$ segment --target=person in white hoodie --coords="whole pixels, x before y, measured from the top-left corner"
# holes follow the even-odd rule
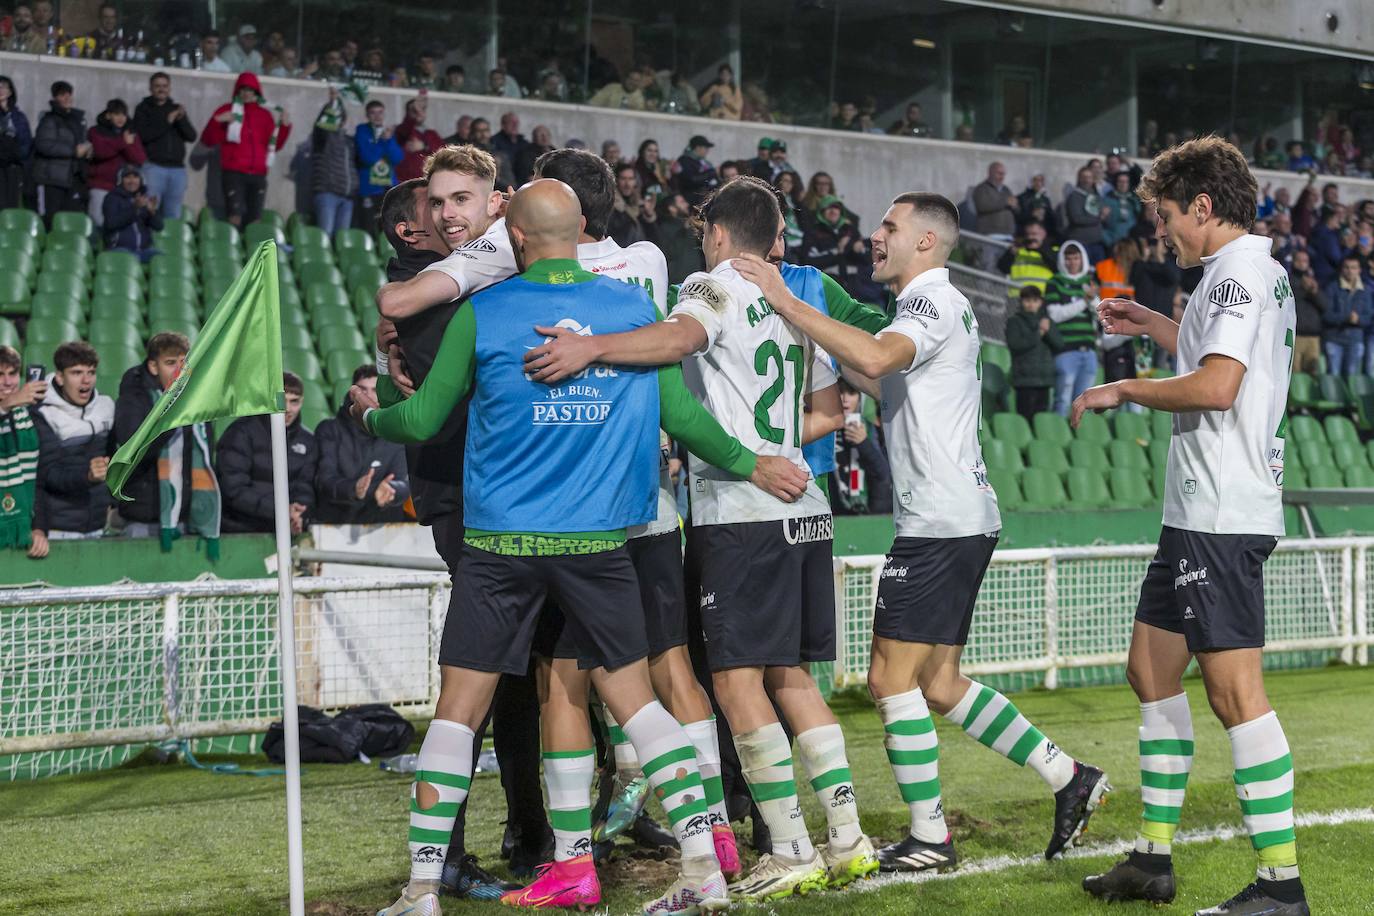
[[[95,387],[99,358],[96,349],[84,342],[67,342],[58,347],[53,358],[58,371],[50,378],[46,396],[33,417],[40,441],[38,497],[44,504],[48,539],[52,540],[101,537],[105,528],[110,496],[105,483],[115,409],[114,399],[97,392]]]
[[[1071,402],[1095,382],[1099,365],[1097,322],[1093,309],[1099,296],[1085,248],[1080,242],[1069,240],[1062,245],[1058,254],[1058,270],[1045,285],[1045,309],[1048,316],[1055,324],[1061,341],[1055,353],[1055,412],[1067,417]]]

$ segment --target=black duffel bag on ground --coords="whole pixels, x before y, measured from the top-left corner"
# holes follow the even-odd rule
[[[414,727],[386,704],[367,704],[346,709],[332,717],[317,709],[303,705],[298,707],[301,762],[322,763],[348,763],[359,759],[360,754],[370,757],[385,757],[403,752],[414,739]],[[284,727],[280,721],[271,725],[263,741],[262,752],[274,763],[284,763]]]

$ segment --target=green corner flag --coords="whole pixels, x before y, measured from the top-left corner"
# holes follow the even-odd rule
[[[107,470],[106,484],[117,499],[127,499],[120,490],[153,442],[163,434],[177,428],[225,417],[243,417],[284,411],[284,401],[277,256],[276,242],[269,240],[260,244],[246,265],[208,317],[188,355],[180,376],[158,400],[136,433],[117,450]]]

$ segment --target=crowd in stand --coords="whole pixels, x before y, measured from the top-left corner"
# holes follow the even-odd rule
[[[996,261],[997,268],[1016,284],[1007,294],[1014,299],[1006,330],[1018,410],[1028,417],[1049,407],[1066,416],[1071,401],[1094,381],[1100,367],[1108,382],[1167,367],[1166,354],[1154,352],[1147,341],[1103,334],[1094,319],[1093,305],[1099,298],[1128,297],[1174,318],[1180,317],[1201,270],[1180,271],[1163,243],[1155,239],[1155,213],[1134,195],[1140,169],[1118,156],[1089,160],[1057,197],[1050,197],[1044,175],[1037,174],[1019,195],[1006,186],[1004,165],[992,162],[982,183],[970,189],[963,210],[975,231],[1012,242]],[[1295,200],[1286,188],[1263,187],[1253,232],[1273,239],[1273,256],[1287,268],[1298,309],[1294,371],[1314,372],[1323,356],[1327,371],[1338,376],[1374,372],[1374,200],[1342,201],[1336,183],[1319,185],[1314,175]]]
[[[61,344],[53,355],[57,372],[45,377],[41,367],[24,367],[15,348],[0,345],[0,547],[26,548],[30,557],[46,557],[50,540],[92,539],[106,536],[161,537],[165,544],[187,533],[216,539],[220,533],[272,532],[274,524],[270,434],[266,415],[233,421],[217,439],[210,423],[177,429],[157,439],[123,485],[127,501],[114,502],[105,483],[111,455],[136,432],[157,401],[182,371],[190,343],[182,334],[157,333],[147,342],[147,360],[129,369],[121,378],[115,399],[96,391],[100,356],[90,344],[77,341]],[[337,417],[321,421],[312,433],[300,421],[303,387],[300,378],[284,373],[291,531],[298,534],[311,522],[334,524],[372,524],[405,520],[409,490],[403,447],[368,435],[346,415],[346,403]],[[353,384],[375,387],[376,367],[363,364],[353,374]]]

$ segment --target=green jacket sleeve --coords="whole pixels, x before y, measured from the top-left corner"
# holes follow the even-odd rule
[[[875,334],[889,325],[892,321],[883,312],[855,300],[829,274],[822,274],[822,284],[830,317],[847,325],[861,329],[871,334]]]
[[[711,464],[742,478],[748,478],[753,472],[757,458],[736,439],[730,436],[690,393],[685,384],[680,365],[662,366],[658,371],[660,406],[660,425],[669,436],[685,445],[689,451]]]
[[[376,392],[379,403],[384,408],[392,406],[403,401],[404,397],[389,375],[379,375],[377,381]]]
[[[471,387],[475,374],[475,320],[472,308],[461,308],[448,324],[441,342],[433,367],[413,396],[397,404],[368,412],[364,421],[368,430],[380,438],[400,443],[417,443],[427,441],[439,433],[444,423]]]

